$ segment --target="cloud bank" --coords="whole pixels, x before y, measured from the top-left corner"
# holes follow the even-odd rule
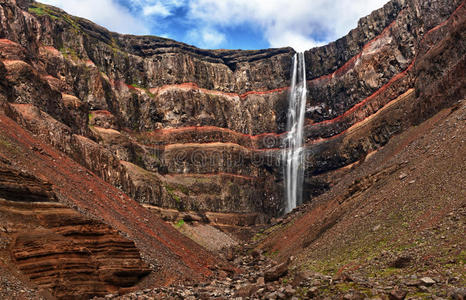
[[[271,47],[278,47],[291,46],[298,50],[305,50],[334,40],[344,35],[356,26],[359,18],[382,6],[388,0],[332,0],[270,0],[266,1],[260,0],[194,0],[189,2],[191,18],[202,21],[213,27],[221,27],[237,26],[245,23],[251,26],[257,26],[262,30],[264,35]]]
[[[42,0],[42,2],[60,7],[72,14],[87,18],[114,31],[123,33],[164,35],[205,48],[218,48],[229,42],[229,33],[235,32],[236,28],[246,26],[255,32],[259,32],[270,47],[280,47],[291,46],[297,50],[304,50],[330,42],[344,35],[357,26],[357,21],[374,10],[383,6],[389,0],[311,0],[179,0]],[[253,39],[252,35],[242,34],[241,39]],[[254,45],[254,41],[250,40],[250,44]]]
[[[130,34],[142,34],[140,35],[150,34],[150,28],[147,27],[144,21],[137,16],[131,13],[129,9],[126,7],[113,0],[40,0],[39,2],[59,7],[66,11],[67,13],[88,19],[110,30],[121,33]]]

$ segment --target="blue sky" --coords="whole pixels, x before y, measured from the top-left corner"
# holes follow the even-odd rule
[[[383,6],[389,0],[39,0],[40,2],[60,7],[71,14],[86,18],[113,31],[141,35],[150,34],[169,38],[203,48],[214,49],[257,49],[290,46],[300,51],[328,43],[344,35],[357,25],[358,19]]]

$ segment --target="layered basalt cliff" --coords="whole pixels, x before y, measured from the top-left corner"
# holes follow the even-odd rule
[[[284,212],[282,152],[286,147],[286,121],[291,62],[294,51],[290,48],[249,51],[205,50],[167,39],[146,36],[140,37],[113,33],[89,21],[71,16],[56,8],[28,0],[5,0],[0,2],[0,207],[2,230],[0,234],[1,273],[6,260],[31,287],[47,289],[57,297],[76,298],[127,290],[137,285],[163,285],[175,282],[200,281],[215,275],[223,276],[236,270],[179,233],[156,214],[170,221],[182,219],[207,222],[246,237],[241,228],[264,222]],[[396,135],[419,123],[465,96],[465,2],[458,0],[393,0],[360,21],[358,27],[334,43],[305,52],[309,94],[306,105],[305,146],[305,202],[321,194],[338,181],[356,163],[361,163]]]
[[[365,155],[383,145],[395,134],[402,132],[407,128],[424,120],[442,108],[450,106],[458,100],[463,99],[465,94],[464,81],[465,57],[465,45],[463,41],[465,24],[464,13],[466,9],[463,1],[447,18],[423,34],[415,49],[415,54],[405,69],[391,78],[380,88],[339,116],[332,119],[321,121],[308,125],[306,129],[310,144],[308,150],[312,153],[314,163],[309,171],[316,173],[322,173],[335,168],[342,167],[356,161]],[[359,138],[350,137],[359,131]],[[372,127],[367,132],[364,127]],[[398,114],[393,113],[396,107]]]
[[[250,51],[204,50],[163,38],[119,35],[83,19],[70,16],[58,9],[35,2],[10,0],[2,3],[0,40],[4,94],[10,104],[6,110],[8,115],[140,202],[165,208],[228,213],[254,213],[260,216],[277,216],[283,211],[283,199],[281,149],[285,148],[285,128],[292,48]],[[394,0],[360,21],[358,27],[342,38],[326,46],[305,51],[309,93],[306,114],[306,159],[308,173],[305,200],[322,191],[332,182],[311,177],[350,165],[384,144],[395,134],[424,119],[440,108],[460,98],[465,93],[461,80],[464,76],[464,0],[446,1]],[[390,112],[395,102],[405,108],[404,115],[393,118]],[[440,89],[449,81],[446,93]]]

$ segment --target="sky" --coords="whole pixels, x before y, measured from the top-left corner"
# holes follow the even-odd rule
[[[154,35],[172,39],[207,49],[259,49],[291,46],[297,51],[302,51],[331,42],[345,35],[356,26],[359,19],[384,5],[389,0],[38,0],[41,2],[59,7],[71,14],[88,19],[115,32],[140,35]]]

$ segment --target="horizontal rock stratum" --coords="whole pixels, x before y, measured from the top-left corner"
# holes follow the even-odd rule
[[[66,153],[113,185],[120,187],[137,201],[161,207],[219,212],[254,213],[267,217],[279,215],[283,210],[283,190],[278,182],[282,181],[281,149],[284,145],[288,89],[293,48],[244,51],[199,49],[182,43],[157,37],[121,35],[107,30],[86,20],[68,15],[59,9],[31,1],[7,2],[3,4],[1,40],[2,68],[7,82],[9,102],[33,105],[63,125],[58,130],[64,134],[43,136],[47,141],[62,148]],[[382,8],[360,20],[359,25],[346,36],[326,46],[305,51],[309,93],[306,111],[307,173],[321,174],[353,163],[384,144],[391,136],[420,121],[459,97],[463,85],[452,79],[449,93],[456,96],[426,103],[427,94],[436,94],[432,86],[424,87],[421,78],[431,76],[428,69],[420,66],[430,63],[429,57],[436,46],[450,34],[461,29],[463,4],[460,0],[431,2],[398,0],[389,2]],[[416,106],[401,119],[378,120],[374,115],[411,90],[415,92]],[[456,48],[445,50],[455,53],[436,63],[437,67],[451,73],[435,80],[439,83],[461,66],[464,50],[461,43],[451,43]],[[22,114],[25,109],[15,106],[13,115],[35,133],[51,130]],[[327,183],[308,183],[306,190],[324,190]],[[221,174],[228,189],[218,189],[214,174]],[[202,182],[204,188],[192,193],[185,193],[192,186],[186,176],[195,184]],[[358,140],[346,138],[350,132],[361,132]],[[359,126],[361,122],[378,123],[370,128]],[[238,176],[251,179],[246,182],[238,180]]]

